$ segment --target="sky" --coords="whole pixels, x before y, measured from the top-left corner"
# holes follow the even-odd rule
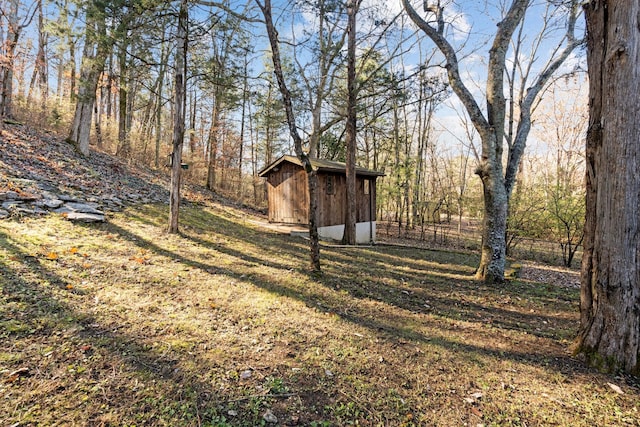
[[[445,0],[445,20],[448,24],[446,30],[452,45],[458,49],[462,76],[480,105],[484,103],[483,89],[486,78],[486,66],[490,44],[500,17],[500,9],[486,5],[492,2],[463,0]],[[528,56],[535,44],[539,43],[536,60],[530,67],[533,75],[544,66],[564,31],[563,25],[559,24],[556,29],[548,33],[545,40],[539,40],[540,29],[545,24],[542,18],[545,14],[545,9],[549,2],[538,0],[533,3],[525,18],[523,50],[520,55],[521,60],[529,64]],[[375,7],[384,9],[377,15],[382,19],[390,20],[403,10],[401,0],[382,1],[378,0],[364,0],[360,10],[366,10]],[[293,26],[281,25],[281,36],[286,38],[303,29],[309,29],[315,21],[315,16],[302,14]],[[575,51],[560,72],[567,72],[579,67],[585,69],[583,52]],[[412,70],[420,65],[417,45],[413,51],[403,57],[402,66]],[[458,113],[448,110],[449,117],[442,118],[443,122],[457,121]],[[367,27],[366,17],[360,16],[358,25],[362,28]],[[432,41],[426,40],[422,42],[423,49],[434,47]],[[420,13],[422,9],[422,0],[413,2]],[[453,100],[447,110],[460,108]],[[514,57],[511,49],[508,60],[509,64],[513,64]],[[551,27],[559,23],[553,21],[547,26]],[[282,16],[282,22],[286,21],[286,12]],[[578,22],[582,28],[582,18]],[[298,40],[301,34],[297,34]]]

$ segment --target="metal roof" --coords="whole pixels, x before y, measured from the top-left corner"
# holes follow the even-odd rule
[[[319,172],[325,172],[346,173],[346,164],[341,162],[332,161],[323,159],[311,159],[311,164],[313,168]],[[288,162],[302,167],[303,165],[297,156],[285,155],[279,158],[263,169],[258,174],[258,176],[263,177],[284,162]],[[360,167],[356,167],[356,175],[363,176],[386,176],[383,172],[376,171]]]

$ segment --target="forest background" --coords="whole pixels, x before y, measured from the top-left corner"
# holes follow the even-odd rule
[[[3,116],[69,135],[77,101],[89,97],[92,145],[132,162],[163,169],[172,150],[178,2],[132,1],[91,2],[10,0],[2,3],[3,61],[1,65]],[[377,214],[380,232],[442,244],[477,248],[482,214],[482,185],[474,174],[481,156],[479,139],[464,109],[449,86],[441,55],[402,12],[400,2],[364,2],[358,11],[357,56],[358,99],[357,165],[385,172],[386,177],[379,181]],[[189,165],[184,178],[258,208],[265,207],[265,189],[258,172],[281,155],[293,152],[263,24],[253,1],[188,2],[184,163]],[[587,117],[584,52],[577,49],[549,82],[533,110],[533,125],[510,204],[507,235],[507,253],[524,250],[550,261],[573,265],[582,241],[584,210],[584,138]],[[316,1],[274,2],[273,9],[283,48],[283,60],[299,121],[298,126],[313,157],[345,161],[346,83],[346,10],[343,1]],[[508,60],[508,127],[513,129],[518,121],[518,107],[534,74],[545,67],[546,56],[563,37],[565,21],[561,9],[541,4],[531,8],[515,39],[516,51]],[[500,6],[451,4],[447,9],[447,31],[461,58],[463,76],[478,100],[485,99],[481,89],[486,77],[484,53],[501,12]],[[100,64],[95,91],[83,87],[91,65]]]

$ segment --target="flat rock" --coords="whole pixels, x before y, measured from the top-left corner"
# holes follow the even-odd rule
[[[102,215],[105,213],[96,208],[98,205],[94,203],[83,203],[67,202],[64,206],[76,212]]]
[[[6,192],[0,193],[0,200],[14,200],[18,198],[18,193],[14,191],[8,191]]]
[[[103,215],[91,213],[75,212],[70,212],[65,215],[66,219],[73,221],[85,222],[89,223],[100,222],[105,222],[105,216]]]
[[[22,194],[17,197],[17,200],[26,201],[34,201],[39,199],[39,197],[35,195],[27,194]]]
[[[11,200],[12,201],[7,201],[2,203],[2,209],[7,210],[11,209],[24,203],[25,202],[21,201]]]
[[[61,207],[64,202],[62,200],[58,199],[44,199],[37,202],[36,203],[37,206],[45,207],[49,209],[56,209],[60,207]]]
[[[62,195],[59,195],[59,198],[65,202],[75,202],[79,203],[81,201],[77,198],[69,195],[64,194],[60,194]]]
[[[0,219],[4,219],[9,217],[11,215],[6,210],[0,209]]]
[[[53,212],[59,214],[63,214],[75,212],[74,210],[70,208],[65,205],[63,205],[58,208],[53,210]]]
[[[49,211],[41,209],[37,207],[32,208],[30,207],[19,207],[15,210],[19,213],[29,215],[44,215],[49,213]]]

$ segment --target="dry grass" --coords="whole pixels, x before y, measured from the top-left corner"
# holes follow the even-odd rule
[[[487,287],[469,279],[477,259],[465,254],[383,246],[368,248],[324,248],[322,277],[308,274],[306,242],[297,238],[257,229],[246,213],[215,205],[182,210],[182,235],[164,234],[167,212],[164,206],[139,207],[113,217],[103,225],[76,225],[55,217],[0,222],[0,425],[179,426],[252,426],[265,424],[272,414],[280,425],[327,426],[353,425],[372,426],[488,426],[495,425],[640,426],[638,381],[633,378],[603,375],[585,368],[567,350],[577,328],[578,290],[522,280],[500,287]],[[622,395],[608,384],[621,387]]]

